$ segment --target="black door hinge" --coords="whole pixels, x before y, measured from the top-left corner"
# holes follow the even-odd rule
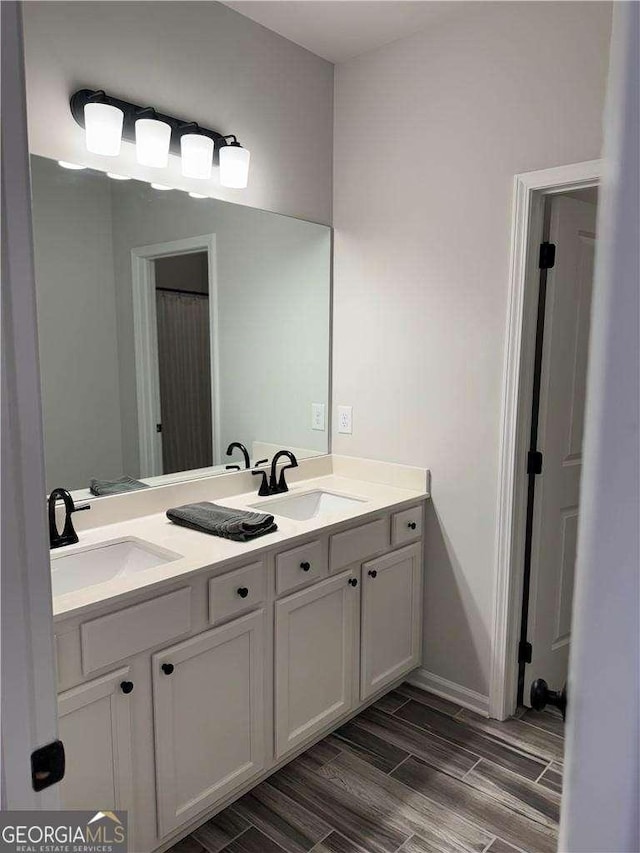
[[[532,643],[525,641],[520,641],[518,648],[518,663],[531,663],[532,659]]]
[[[157,423],[156,426],[156,431],[157,433],[161,433],[162,431],[162,425],[161,423]]]
[[[555,263],[555,254],[556,248],[555,244],[548,242],[543,242],[540,244],[539,261],[539,269],[544,270],[553,268]]]
[[[538,451],[529,451],[527,457],[527,474],[531,474],[538,475],[542,473],[543,454]]]
[[[31,766],[32,786],[35,791],[39,791],[62,780],[65,773],[65,753],[63,744],[59,739],[34,751],[31,755]]]

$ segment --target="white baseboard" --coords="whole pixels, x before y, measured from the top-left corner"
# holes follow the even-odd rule
[[[407,679],[408,683],[455,703],[485,717],[489,717],[489,697],[434,674],[421,668],[412,672]]]

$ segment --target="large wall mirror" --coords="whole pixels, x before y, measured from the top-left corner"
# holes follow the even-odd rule
[[[230,443],[238,441],[248,448],[252,464],[284,447],[303,457],[328,453],[328,418],[331,236],[329,227],[208,198],[194,198],[181,191],[163,191],[136,180],[116,180],[93,170],[70,171],[51,160],[32,155],[33,217],[47,489],[62,486],[82,494],[95,479],[108,493],[111,483],[125,476],[146,486],[225,472],[227,464],[245,465],[240,453],[225,454]]]

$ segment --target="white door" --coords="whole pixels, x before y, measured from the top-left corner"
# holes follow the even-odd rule
[[[275,682],[276,754],[279,758],[339,718],[353,707],[357,638],[357,621],[360,598],[358,580],[354,572],[348,571],[278,601],[275,608]]]
[[[263,769],[265,762],[265,734],[263,689],[264,669],[264,610],[260,610],[152,655],[159,836],[162,837],[215,803]]]
[[[422,592],[421,545],[415,544],[364,564],[362,571],[362,595],[361,700],[366,699],[405,673],[419,665],[421,642],[420,608]]]
[[[65,776],[60,785],[60,802],[63,809],[100,810],[128,809],[131,821],[132,772],[131,751],[131,704],[135,687],[130,679],[128,666],[60,694],[58,698],[60,736],[65,746],[66,764]]]
[[[552,202],[549,240],[556,245],[555,267],[548,272],[541,372],[538,447],[543,456],[542,473],[536,478],[532,537],[530,602],[528,637],[533,646],[532,661],[525,669],[524,702],[529,704],[531,682],[543,677],[551,689],[561,689],[567,678],[577,534],[588,349],[595,240],[596,205],[566,197],[557,197]]]

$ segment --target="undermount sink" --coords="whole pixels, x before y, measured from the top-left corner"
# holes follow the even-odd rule
[[[155,546],[135,538],[127,538],[97,545],[72,553],[51,556],[52,594],[56,596],[75,591],[121,577],[127,577],[137,573],[182,558],[179,554]]]
[[[253,504],[251,508],[271,513],[296,520],[307,520],[318,516],[349,509],[366,502],[365,500],[322,490],[314,490],[305,493],[293,494],[260,503]]]

